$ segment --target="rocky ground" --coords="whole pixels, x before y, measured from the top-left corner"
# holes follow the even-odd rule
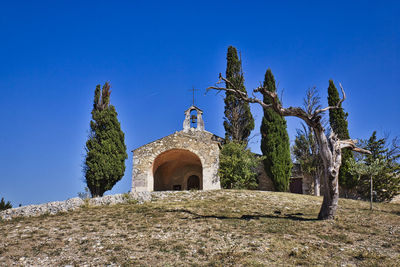
[[[400,266],[400,205],[389,203],[375,204],[373,212],[369,211],[369,202],[340,199],[337,219],[330,221],[317,221],[316,218],[323,198],[285,193],[251,191],[219,190],[217,191],[194,191],[152,194],[147,201],[140,205],[136,199],[123,195],[119,204],[104,202],[105,206],[99,206],[86,200],[80,208],[53,215],[46,213],[38,217],[17,217],[11,220],[0,220],[0,266],[25,266],[29,265],[52,266],[129,266],[133,265],[154,266],[196,265],[203,266],[264,266],[289,265],[324,266]]]
[[[400,195],[395,196],[392,200],[391,203],[395,203],[400,204]]]

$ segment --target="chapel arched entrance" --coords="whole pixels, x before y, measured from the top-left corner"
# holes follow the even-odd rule
[[[202,190],[203,186],[202,175],[202,166],[200,158],[195,154],[187,150],[181,149],[172,149],[158,155],[154,161],[153,164],[154,191],[184,190],[196,189]]]

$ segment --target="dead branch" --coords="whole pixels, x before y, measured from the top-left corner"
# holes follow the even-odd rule
[[[235,93],[234,94],[244,101],[251,103],[256,103],[260,104],[263,108],[269,108],[273,105],[269,104],[265,104],[264,102],[257,98],[253,95],[255,97],[249,97],[246,91],[242,91],[236,88],[233,87],[235,87],[232,82],[225,78],[220,73],[219,75],[219,79],[215,86],[213,86],[206,88],[207,91],[212,90],[223,91]],[[223,84],[221,83],[225,82],[225,84],[229,85],[233,88],[228,88],[219,86],[219,84]]]
[[[373,154],[368,150],[366,150],[356,146],[358,140],[348,139],[344,140],[340,140],[336,141],[338,142],[341,149],[344,148],[349,148],[354,151],[364,154]]]
[[[341,105],[346,98],[346,95],[344,90],[341,84],[342,83],[339,83],[341,90],[343,96],[342,99],[340,99],[336,106],[329,106],[322,109],[319,109],[314,112],[315,116],[316,115],[323,112],[328,111],[330,109],[342,108],[341,107]]]

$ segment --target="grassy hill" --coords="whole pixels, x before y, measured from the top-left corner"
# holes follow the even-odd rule
[[[252,191],[219,190],[204,192],[179,192],[141,205],[133,203],[99,207],[85,207],[76,211],[55,215],[30,218],[20,218],[9,221],[0,221],[0,266],[21,265],[110,265],[142,265],[147,266],[204,265],[225,266],[229,265],[258,266],[266,265],[367,266],[400,266],[400,205],[387,203],[375,204],[375,210],[371,213],[367,202],[340,199],[337,219],[333,221],[315,221],[323,198],[295,194]]]

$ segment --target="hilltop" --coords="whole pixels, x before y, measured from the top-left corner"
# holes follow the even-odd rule
[[[369,211],[369,202],[340,199],[337,218],[332,221],[315,221],[322,201],[321,197],[284,193],[252,191],[218,190],[216,191],[195,191],[177,192],[153,197],[152,201],[139,204],[132,200],[127,203],[97,207],[85,206],[76,210],[53,215],[43,215],[38,217],[18,218],[8,221],[0,221],[0,266],[21,265],[143,265],[148,266],[167,265],[213,265],[217,266],[238,265],[249,266],[272,265],[385,266],[400,266],[400,205],[391,203],[377,203],[373,212]]]

